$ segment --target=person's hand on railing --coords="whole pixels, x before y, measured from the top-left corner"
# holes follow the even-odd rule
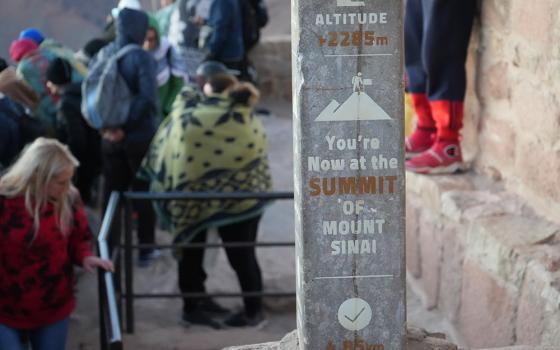
[[[89,256],[85,258],[83,262],[83,266],[85,270],[91,273],[95,272],[96,267],[97,268],[101,268],[107,271],[114,272],[114,266],[111,260],[102,259],[96,256]]]

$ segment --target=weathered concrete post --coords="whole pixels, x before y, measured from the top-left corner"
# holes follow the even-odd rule
[[[298,306],[298,332],[302,349],[340,350],[404,350],[406,313],[405,295],[403,125],[402,18],[401,0],[292,0],[292,34],[293,66],[296,234]]]

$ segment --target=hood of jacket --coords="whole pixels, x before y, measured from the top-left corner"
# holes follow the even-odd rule
[[[156,34],[158,42],[158,45],[161,41],[162,36],[161,33],[161,28],[159,22],[155,16],[151,15],[149,15],[149,28],[154,30]]]
[[[116,41],[119,48],[121,48],[127,45],[132,44],[142,45],[144,41],[147,29],[148,29],[148,15],[142,11],[125,8],[120,11],[117,20],[117,26]]]

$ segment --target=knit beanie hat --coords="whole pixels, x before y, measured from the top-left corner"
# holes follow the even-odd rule
[[[14,62],[18,62],[31,52],[38,49],[38,44],[34,41],[30,39],[17,39],[11,43],[9,51],[10,57]]]
[[[47,70],[46,75],[47,80],[57,85],[64,85],[70,83],[72,79],[72,67],[68,61],[62,58],[57,58],[51,62]]]
[[[45,40],[44,36],[40,30],[35,28],[29,28],[22,31],[19,36],[19,39],[29,39],[33,41],[39,45]]]

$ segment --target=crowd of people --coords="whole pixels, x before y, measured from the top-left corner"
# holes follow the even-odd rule
[[[73,285],[73,264],[91,271],[97,268],[113,270],[112,262],[93,256],[92,237],[85,213],[85,205],[96,206],[96,184],[102,178],[102,210],[106,207],[111,191],[268,191],[272,188],[267,156],[267,143],[263,126],[252,110],[260,97],[246,53],[258,35],[244,37],[247,8],[262,12],[260,27],[266,23],[266,9],[255,0],[161,0],[162,9],[151,14],[144,11],[137,0],[121,0],[111,12],[105,30],[75,52],[35,28],[24,29],[12,43],[9,52],[13,67],[6,59],[0,59],[0,225],[2,232],[0,238],[0,349],[15,349],[64,349],[69,317],[74,306]],[[205,242],[207,230],[216,226],[223,241],[256,241],[259,221],[266,203],[260,200],[224,201],[197,201],[176,200],[168,202],[134,202],[138,243],[154,244],[156,221],[172,234],[177,242]],[[236,312],[227,310],[210,298],[183,299],[182,320],[188,324],[200,324],[216,328],[254,326],[264,321],[261,297],[244,298],[244,309]],[[262,279],[254,247],[226,248],[229,261],[236,273],[243,292],[262,292]],[[177,249],[179,287],[184,293],[203,292],[206,275],[202,264],[204,249]],[[138,267],[148,266],[160,254],[156,248],[141,248],[138,253]]]

